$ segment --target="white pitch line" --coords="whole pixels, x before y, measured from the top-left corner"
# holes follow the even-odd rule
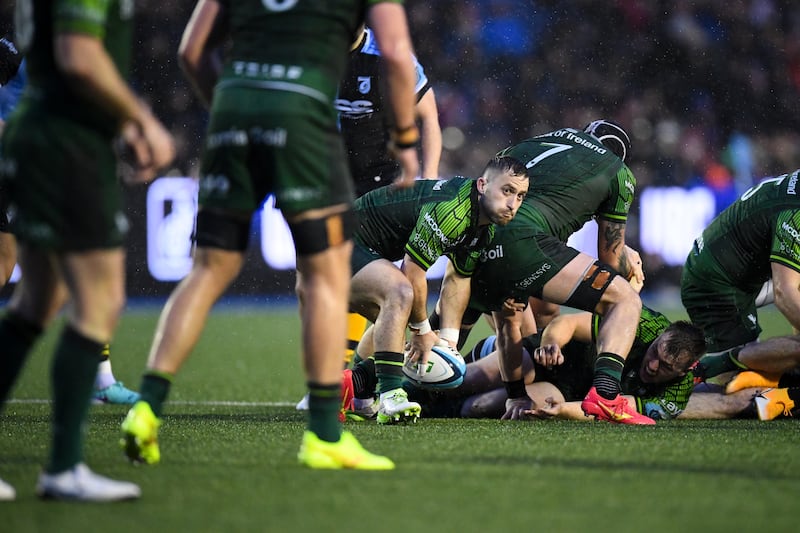
[[[296,402],[252,402],[230,401],[167,401],[168,405],[203,406],[223,406],[246,407],[279,407],[294,406]],[[40,404],[51,403],[51,400],[43,399],[10,399],[7,403],[30,404]]]

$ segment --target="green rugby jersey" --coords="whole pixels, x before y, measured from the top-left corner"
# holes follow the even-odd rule
[[[471,275],[475,268],[480,255],[494,236],[494,225],[479,226],[479,207],[476,181],[468,178],[457,177],[447,180],[417,180],[413,187],[398,190],[390,185],[370,192],[356,200],[355,207],[358,223],[355,237],[356,241],[392,261],[401,260],[406,252],[426,271],[442,255],[448,256],[459,273],[466,276]]]
[[[707,266],[713,266],[719,280],[746,292],[757,292],[766,280],[771,277],[771,262],[779,263],[792,269],[800,271],[800,198],[798,194],[799,169],[791,173],[764,180],[747,191],[712,221],[695,242],[695,248],[692,252],[698,261],[708,261]]]
[[[402,4],[402,0],[350,0],[328,1],[302,0],[219,0],[227,11],[230,34],[236,37],[226,59],[223,74],[217,87],[241,86],[298,92],[327,103],[333,103],[339,82],[344,73],[349,49],[365,16],[367,6],[386,1]]]
[[[54,41],[56,33],[75,33],[87,35],[100,39],[119,72],[126,78],[130,70],[134,7],[134,0],[32,0],[16,3],[16,43],[26,56],[28,87],[19,104],[20,108],[46,109],[48,113],[64,117],[110,135],[115,135],[119,127],[119,120],[97,105],[90,96],[71,86],[56,66],[54,55]]]
[[[571,128],[564,128],[528,139],[503,150],[499,154],[513,157],[526,165],[529,179],[529,191],[516,217],[508,226],[513,227],[533,223],[548,233],[564,241],[588,221],[594,218],[601,218],[624,223],[634,197],[636,181],[629,168],[614,154],[593,136]]]
[[[637,411],[654,419],[667,419],[676,417],[685,409],[694,386],[694,378],[691,372],[671,382],[663,383],[646,383],[641,380],[639,373],[642,361],[649,347],[670,324],[670,320],[662,314],[643,306],[639,323],[633,345],[625,361],[621,382],[621,389],[623,394],[635,396],[637,405]],[[600,315],[594,314],[592,320],[592,337],[595,342],[602,318]]]

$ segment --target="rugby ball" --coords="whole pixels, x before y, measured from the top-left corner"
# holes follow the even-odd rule
[[[434,346],[422,374],[418,373],[417,362],[413,363],[407,360],[403,367],[403,372],[406,378],[421,388],[439,389],[448,389],[457,387],[462,384],[466,371],[466,364],[462,356],[456,351],[448,347]]]

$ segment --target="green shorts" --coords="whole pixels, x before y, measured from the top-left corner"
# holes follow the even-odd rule
[[[703,329],[709,353],[721,351],[756,340],[762,331],[758,323],[755,301],[756,294],[740,290],[722,281],[714,264],[702,255],[692,251],[686,261],[681,275],[681,300],[692,322]]]
[[[12,231],[18,240],[34,247],[62,252],[121,247],[129,224],[123,212],[123,199],[117,176],[117,162],[112,147],[112,139],[92,129],[64,118],[48,114],[39,109],[27,108],[13,117],[6,126],[3,137],[0,167],[9,198],[9,215]]]
[[[216,91],[201,164],[198,202],[200,207],[228,213],[252,214],[270,193],[275,193],[276,207],[288,215],[339,204],[352,204],[353,189],[342,139],[337,129],[334,107],[299,93],[240,87],[226,87]]]
[[[530,296],[541,297],[544,285],[581,253],[568,246],[557,238],[541,232],[538,228],[524,227],[498,228],[488,251],[472,277],[470,307],[485,312],[498,311],[506,299],[512,298],[523,303]]]
[[[371,249],[355,238],[353,250],[351,257],[351,275],[354,275],[368,264],[374,261],[382,258],[382,255]]]

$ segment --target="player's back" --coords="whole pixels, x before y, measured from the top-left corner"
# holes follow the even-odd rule
[[[528,170],[529,191],[512,225],[535,223],[546,231],[564,241],[588,221],[597,216],[625,222],[635,191],[635,179],[627,166],[595,137],[571,128],[565,128],[523,141],[502,151],[502,155],[509,155],[523,162]]]
[[[715,218],[696,241],[696,247],[709,251],[718,264],[719,273],[730,283],[744,290],[755,290],[771,276],[770,262],[774,260],[796,263],[800,260],[800,199],[798,185],[800,178],[800,169],[788,174],[764,180],[750,189]],[[776,238],[782,241],[778,250],[774,249]]]
[[[325,2],[295,1],[273,2],[258,0],[223,0],[228,13],[229,28],[233,43],[223,73],[222,87],[233,84],[245,85],[299,92],[326,102],[332,102],[345,68],[347,51],[353,39],[366,5],[365,0],[344,0]]]

